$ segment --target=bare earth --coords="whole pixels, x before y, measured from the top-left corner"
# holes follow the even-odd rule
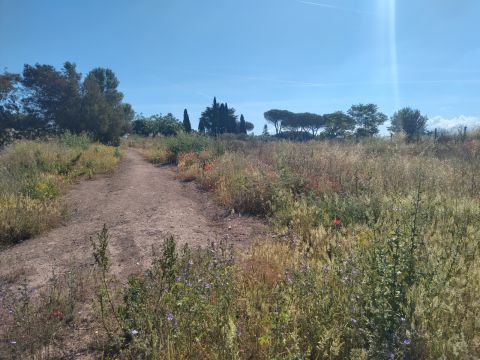
[[[172,234],[180,245],[187,243],[192,247],[207,246],[210,242],[225,239],[237,246],[243,246],[266,233],[266,224],[255,218],[232,215],[211,203],[207,194],[197,189],[193,183],[182,183],[175,179],[174,167],[156,167],[146,162],[135,149],[127,149],[123,160],[113,175],[89,181],[83,181],[73,187],[64,198],[71,215],[58,227],[43,235],[23,242],[0,253],[0,279],[15,284],[26,280],[30,287],[42,287],[52,275],[53,270],[58,274],[73,267],[88,268],[93,266],[90,238],[100,231],[105,223],[108,227],[110,236],[109,248],[113,272],[123,278],[129,274],[141,271],[150,265],[152,254],[152,246],[158,248],[167,234]]]

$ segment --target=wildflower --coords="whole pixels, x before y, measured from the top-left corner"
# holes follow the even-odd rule
[[[134,336],[138,334],[139,332],[137,330],[133,329],[132,331],[131,329],[131,334]]]
[[[168,321],[173,321],[174,319],[174,317],[172,313],[168,313],[166,317]]]
[[[63,317],[63,313],[59,310],[56,309],[52,311],[51,315],[54,317],[60,318]]]
[[[335,218],[332,222],[333,225],[341,225],[342,223],[341,219]]]
[[[204,288],[209,289],[213,286],[212,285],[211,283],[205,283],[204,286]]]
[[[194,263],[192,259],[189,259],[188,263],[191,267]]]
[[[351,318],[351,321],[355,324],[358,322],[357,319],[353,318]]]
[[[212,170],[212,165],[207,163],[203,165],[203,168],[204,172],[208,172]]]
[[[407,340],[406,338],[403,342],[404,345],[410,345],[411,344],[411,340],[407,338]]]

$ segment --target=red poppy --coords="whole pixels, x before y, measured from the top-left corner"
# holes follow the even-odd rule
[[[63,317],[63,313],[59,310],[53,310],[51,314],[54,317],[61,318]]]
[[[341,225],[342,223],[340,219],[336,218],[332,221],[333,225]]]

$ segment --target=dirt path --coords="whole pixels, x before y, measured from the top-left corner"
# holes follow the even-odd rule
[[[257,219],[248,217],[230,216],[209,201],[206,194],[196,189],[193,183],[182,183],[175,179],[174,169],[167,167],[156,167],[146,162],[135,149],[126,149],[125,158],[112,176],[98,178],[91,181],[83,181],[73,187],[65,197],[65,201],[72,213],[62,225],[41,236],[23,242],[0,253],[0,278],[12,284],[17,284],[25,279],[31,287],[40,287],[46,283],[51,276],[54,268],[57,274],[73,267],[88,267],[93,265],[89,239],[102,229],[103,224],[107,225],[111,237],[109,248],[112,260],[112,270],[120,276],[143,270],[150,264],[152,248],[160,246],[164,237],[168,234],[172,234],[180,245],[186,243],[193,247],[207,245],[212,241],[225,238],[238,246],[242,246],[265,232],[266,226]]]

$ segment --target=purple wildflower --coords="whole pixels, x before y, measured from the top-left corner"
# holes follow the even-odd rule
[[[407,340],[406,338],[403,342],[404,345],[410,345],[411,344],[411,340],[407,338]]]
[[[174,317],[172,313],[168,313],[166,317],[168,321],[173,321],[174,319]]]

